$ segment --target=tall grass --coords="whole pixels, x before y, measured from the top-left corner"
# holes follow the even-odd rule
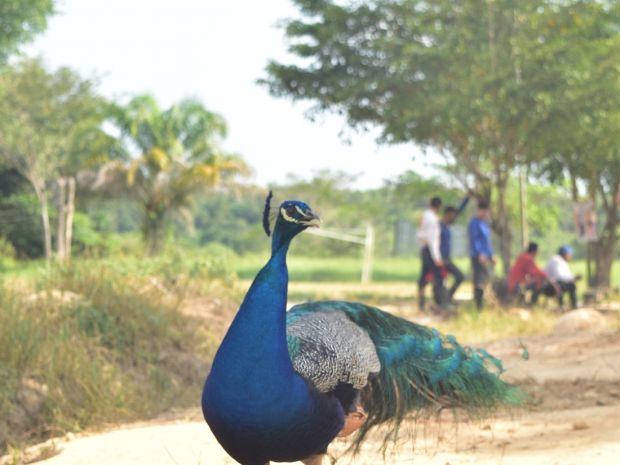
[[[0,287],[0,423],[0,449],[26,441],[64,432],[80,430],[90,425],[149,417],[174,406],[195,404],[212,347],[203,326],[181,315],[177,310],[179,299],[172,294],[164,295],[144,278],[134,278],[102,266],[80,266],[69,269],[56,269],[39,278],[34,289],[15,290],[4,286]],[[38,385],[47,387],[42,408],[34,414],[27,412],[20,393],[26,380],[34,380]]]

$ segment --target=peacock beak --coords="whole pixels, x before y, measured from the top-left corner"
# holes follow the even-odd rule
[[[301,224],[308,227],[320,227],[321,220],[319,216],[314,213],[310,211],[309,211],[305,213],[305,215],[300,221]]]

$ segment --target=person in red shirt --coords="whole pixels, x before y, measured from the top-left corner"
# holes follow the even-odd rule
[[[531,305],[536,304],[538,296],[540,292],[547,280],[546,273],[536,265],[535,260],[538,249],[538,244],[531,242],[526,251],[517,257],[516,261],[510,270],[508,277],[508,291],[513,296],[524,296],[527,291],[532,291],[531,301]]]

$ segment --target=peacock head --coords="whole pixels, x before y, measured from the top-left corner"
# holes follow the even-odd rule
[[[309,227],[318,227],[320,224],[320,219],[307,204],[301,201],[293,200],[288,200],[281,203],[279,207],[275,212],[275,224],[273,230],[273,243],[274,249],[291,240],[293,237]],[[270,223],[270,219],[272,215],[271,205],[272,195],[271,191],[267,197],[265,207],[263,219],[263,226],[267,235],[271,236]]]

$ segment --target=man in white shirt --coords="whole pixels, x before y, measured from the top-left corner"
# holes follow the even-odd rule
[[[443,265],[440,249],[440,236],[441,228],[438,213],[442,204],[440,197],[433,197],[430,202],[429,208],[424,212],[417,236],[420,248],[421,264],[421,272],[418,283],[418,301],[420,310],[424,312],[425,306],[425,300],[424,291],[426,284],[428,274],[432,275],[434,300],[442,308],[445,304],[443,280],[441,273],[441,268]]]
[[[571,259],[573,254],[573,249],[569,246],[563,246],[559,249],[558,254],[552,257],[547,264],[544,271],[547,275],[547,279],[552,283],[545,290],[545,294],[550,295],[557,295],[561,307],[563,304],[563,294],[567,292],[570,296],[572,309],[577,308],[576,289],[576,282],[580,277],[571,271],[568,263]]]

